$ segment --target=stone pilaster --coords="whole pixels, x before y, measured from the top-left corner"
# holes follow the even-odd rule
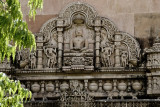
[[[37,39],[37,58],[38,56],[37,63],[37,68],[39,69],[43,68],[43,61],[42,57],[43,49],[43,34],[41,33],[36,33]]]
[[[120,63],[120,49],[122,37],[122,35],[118,33],[114,35],[114,39],[115,51],[115,67],[120,67],[121,66]]]
[[[62,34],[63,30],[63,23],[64,21],[60,19],[58,20],[57,21],[57,25],[58,39],[58,67],[61,68],[62,68],[62,61],[63,47],[63,32]]]
[[[98,17],[95,21],[95,32],[96,36],[95,45],[95,49],[96,53],[95,51],[96,55],[96,64],[95,64],[97,69],[98,68],[100,67],[100,37],[101,23],[101,19],[99,18]]]

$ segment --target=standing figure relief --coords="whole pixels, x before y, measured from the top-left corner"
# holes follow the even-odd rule
[[[29,60],[30,58],[30,65],[31,69],[35,69],[36,67],[36,53],[35,52],[31,52],[30,55]]]
[[[114,50],[114,46],[106,45],[108,46],[102,47],[101,53],[102,51],[101,56],[101,58],[103,66],[107,67],[111,67],[113,65],[111,59],[111,55],[112,55]]]
[[[128,52],[126,51],[122,51],[121,54],[121,65],[122,67],[126,67],[126,66],[128,63]]]
[[[47,57],[47,66],[48,68],[52,68],[56,66],[57,61],[56,60],[56,48],[50,47],[44,47],[44,52]]]

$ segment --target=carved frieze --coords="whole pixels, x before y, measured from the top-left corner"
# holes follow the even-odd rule
[[[152,73],[147,76],[148,81],[147,82],[148,87],[145,86],[146,78],[144,78],[147,72],[145,65],[146,64],[149,71],[158,71],[160,64],[160,58],[159,51],[160,43],[156,41],[151,48],[146,50],[147,58],[147,62],[148,63],[144,62],[144,66],[139,67],[137,64],[141,62],[140,47],[135,37],[127,33],[119,31],[113,22],[106,18],[98,16],[94,8],[85,3],[79,2],[74,2],[69,5],[61,11],[57,18],[51,19],[46,22],[42,27],[39,33],[35,34],[36,38],[36,42],[37,48],[35,51],[25,50],[17,51],[16,58],[16,64],[20,65],[16,68],[16,73],[21,76],[23,87],[30,89],[33,93],[33,100],[37,99],[42,98],[42,100],[53,99],[58,99],[62,102],[62,106],[66,106],[70,102],[78,100],[83,102],[88,101],[93,101],[93,97],[94,98],[118,99],[116,98],[122,99],[129,98],[136,99],[140,96],[144,97],[146,90],[148,94],[153,94],[155,90],[155,94],[160,93],[158,90],[160,86],[159,80],[160,82],[159,76],[156,76]],[[20,70],[24,68],[25,68],[21,73]],[[90,106],[94,105],[93,102]],[[22,75],[24,72],[25,76]]]

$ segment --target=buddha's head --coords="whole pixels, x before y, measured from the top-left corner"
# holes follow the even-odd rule
[[[83,30],[81,28],[77,28],[75,31],[75,35],[78,36],[82,36],[83,34]]]

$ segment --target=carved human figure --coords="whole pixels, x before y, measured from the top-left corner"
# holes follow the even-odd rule
[[[44,52],[46,55],[48,59],[47,60],[47,67],[51,68],[55,67],[56,63],[56,48],[48,47],[46,48],[44,48]]]
[[[114,49],[113,48],[115,47],[107,45],[106,47],[102,47],[102,52],[101,56],[102,54],[101,59],[102,57],[102,62],[103,66],[108,67],[112,66],[111,59],[110,58],[112,54]]]
[[[87,42],[83,36],[83,29],[79,28],[76,28],[75,31],[75,35],[73,39],[72,38],[70,45],[72,46],[70,48],[77,51],[83,51],[87,49]]]
[[[121,54],[121,65],[122,67],[126,67],[126,66],[128,62],[127,63],[128,59],[128,52],[126,51],[122,51]]]
[[[31,52],[30,55],[30,63],[31,69],[37,68],[36,67],[36,53],[35,52]]]

